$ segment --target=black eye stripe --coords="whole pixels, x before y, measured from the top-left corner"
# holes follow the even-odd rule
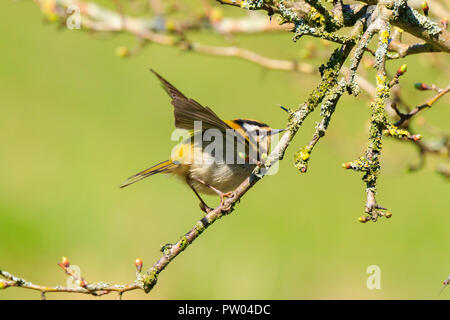
[[[234,122],[235,122],[242,127],[244,123],[251,125],[253,125],[261,127],[270,127],[267,124],[252,120],[239,119],[235,119]]]

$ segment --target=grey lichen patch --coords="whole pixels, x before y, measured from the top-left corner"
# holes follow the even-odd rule
[[[352,58],[350,62],[350,74],[348,82],[347,90],[356,97],[360,93],[360,89],[358,85],[355,80],[357,70],[366,49],[375,32],[375,28],[371,27],[362,35],[358,44],[355,50]]]
[[[241,7],[248,10],[256,10],[262,8],[264,4],[264,1],[262,0],[246,0],[241,3]]]
[[[377,75],[376,97],[374,101],[371,105],[372,112],[370,132],[368,149],[366,154],[366,158],[369,162],[369,166],[362,180],[366,182],[366,191],[370,191],[375,192],[377,179],[380,169],[380,163],[379,159],[382,147],[382,134],[388,123],[385,111],[386,100],[389,96],[389,89],[387,80],[385,75]],[[380,39],[382,40],[385,35],[380,35]]]
[[[388,50],[388,47],[391,40],[390,35],[390,29],[388,24],[387,24],[385,29],[381,31],[380,32],[379,36],[378,47],[375,54],[375,68],[380,68],[378,67],[384,66]]]
[[[342,65],[348,56],[352,46],[350,45],[343,45],[342,47],[335,50],[326,64],[322,65],[319,69],[322,79],[318,86],[308,97],[306,102],[292,115],[292,119],[289,123],[289,129],[295,132],[302,124],[305,118],[325,99],[324,113],[331,115],[332,113],[331,109],[325,110],[337,102],[345,87],[344,81],[339,85],[337,89],[333,89],[337,82],[337,78]],[[298,151],[294,157],[294,166],[302,172],[306,172],[307,165],[313,145],[308,145],[308,146]],[[319,135],[324,132],[329,123],[329,119],[327,119],[322,123],[323,130],[319,130]]]
[[[307,23],[302,19],[295,27],[295,34],[293,38],[294,42],[301,38],[302,36],[307,35],[338,43],[344,44],[349,43],[355,43],[357,37],[351,36],[341,35],[337,33],[331,32],[326,31],[325,26],[316,27],[307,25]]]
[[[325,98],[321,105],[321,110],[320,114],[323,118],[323,119],[316,128],[318,130],[318,134],[322,137],[325,133],[325,131],[328,127],[332,114],[334,113],[337,102],[344,92],[346,86],[346,82],[342,79],[336,88],[328,93]]]
[[[397,0],[399,1],[395,1],[392,7],[392,18],[396,19],[397,18],[400,16],[400,11],[402,11],[406,9],[408,5],[407,2],[407,0]]]
[[[320,115],[324,118],[316,126],[316,130],[314,134],[311,142],[305,147],[296,152],[294,156],[294,163],[295,167],[303,173],[307,171],[308,163],[310,159],[311,153],[315,145],[320,138],[324,136],[327,129],[331,120],[332,115],[340,98],[345,91],[346,85],[346,81],[342,78],[338,85],[327,93],[321,104],[321,111]]]
[[[408,7],[401,11],[400,19],[401,19],[410,24],[423,29],[427,33],[433,36],[439,35],[442,31],[438,24],[432,21],[428,18],[421,14],[416,10]]]
[[[309,103],[303,103],[299,108],[299,109],[290,116],[287,126],[287,128],[293,135],[300,128],[304,120],[311,111],[311,109],[308,104]]]
[[[293,9],[285,5],[285,1],[284,0],[280,0],[279,3],[278,7],[280,11],[280,14],[282,18],[283,22],[290,22],[295,24],[299,23],[299,18]]]
[[[319,19],[321,19],[322,24],[323,24],[326,31],[334,31],[338,30],[343,27],[343,22],[338,19],[330,14],[328,10],[323,6],[320,0],[306,0],[306,2],[312,6],[311,11],[312,12],[317,10],[317,12],[320,16]]]
[[[364,174],[362,178],[366,185],[366,192],[368,195],[368,201],[366,205],[366,212],[370,214],[369,218],[375,222],[380,213],[380,208],[376,203],[375,199],[377,180],[380,170],[380,158],[382,146],[382,140],[383,132],[391,126],[387,119],[385,108],[387,100],[389,97],[389,83],[386,76],[385,63],[387,55],[387,51],[390,40],[389,24],[382,20],[378,20],[380,26],[378,43],[378,47],[375,53],[377,73],[376,80],[376,92],[374,101],[370,104],[371,113],[369,142],[365,156],[351,162],[344,163],[343,166],[345,168],[363,172]]]

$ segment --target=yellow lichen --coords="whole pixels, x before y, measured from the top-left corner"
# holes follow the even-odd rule
[[[381,34],[381,39],[382,43],[388,43],[389,41],[390,35],[388,31],[384,30]]]

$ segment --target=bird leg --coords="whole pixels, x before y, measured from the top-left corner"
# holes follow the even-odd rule
[[[195,189],[190,182],[191,180],[188,176],[186,179],[186,183],[188,184],[200,201],[201,203],[199,204],[200,208],[203,212],[207,214],[208,213],[213,210],[213,209],[208,206],[200,196],[196,190]]]
[[[234,192],[230,192],[224,193],[221,191],[212,186],[205,182],[197,178],[191,177],[190,179],[194,180],[206,186],[212,190],[220,196],[221,200],[221,201],[220,205],[222,209],[226,198],[228,198],[232,197],[233,193]],[[192,186],[191,187],[200,199],[201,199],[197,192],[196,192]],[[201,200],[203,204],[204,204],[203,200]],[[212,210],[211,208],[208,209]]]

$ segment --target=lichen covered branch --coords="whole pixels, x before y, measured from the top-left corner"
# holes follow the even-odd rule
[[[0,269],[0,277],[4,277],[0,281],[0,289],[4,289],[12,287],[18,287],[41,292],[41,299],[46,300],[46,293],[78,293],[96,296],[102,296],[114,292],[118,293],[119,300],[125,292],[142,288],[142,284],[140,284],[139,277],[137,277],[134,283],[126,285],[112,285],[103,282],[93,283],[89,283],[78,275],[70,268],[70,264],[67,258],[63,257],[62,262],[58,264],[72,280],[73,286],[48,286],[38,285],[19,277],[15,276],[8,272]]]

